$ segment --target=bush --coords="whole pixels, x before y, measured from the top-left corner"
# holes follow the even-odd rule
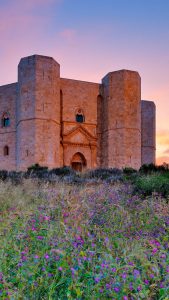
[[[132,174],[137,173],[137,170],[134,169],[130,167],[127,167],[123,168],[123,173],[127,175],[131,175]]]
[[[150,175],[138,176],[135,182],[135,189],[133,189],[137,192],[139,192],[146,196],[150,195],[154,192],[156,192],[160,194],[165,197],[167,197],[169,194],[169,182],[168,178],[167,178],[161,174],[154,174]]]
[[[167,164],[162,164],[164,165],[157,166],[153,164],[144,164],[144,166],[143,164],[139,170],[141,173],[146,174],[150,174],[154,172],[167,172],[169,171],[168,166]]]
[[[50,173],[58,176],[75,175],[73,174],[77,173],[70,167],[65,166],[61,168],[57,168],[50,170]]]
[[[89,178],[96,178],[104,180],[109,178],[113,176],[120,176],[122,175],[122,171],[118,169],[114,168],[97,168],[99,169],[92,170],[86,173],[86,177]]]
[[[0,170],[0,180],[4,181],[5,180],[7,179],[8,175],[8,171],[4,170]]]

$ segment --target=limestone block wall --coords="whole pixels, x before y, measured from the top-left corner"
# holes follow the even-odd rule
[[[141,137],[142,143],[142,150],[141,155],[142,159],[142,165],[145,164],[155,163],[155,159],[156,143],[155,135],[156,127],[155,129],[156,119],[156,110],[154,102],[142,100],[141,103],[141,123],[142,133]]]
[[[60,66],[53,58],[39,55],[35,55],[22,58],[18,67],[18,82],[0,87],[0,114],[1,120],[4,113],[8,113],[10,118],[10,127],[3,127],[0,122],[0,169],[16,170],[24,170],[31,165],[38,163],[50,168],[61,167],[65,165],[70,166],[72,161],[77,164],[79,157],[85,158],[85,167],[89,169],[99,167],[114,167],[118,168],[131,167],[138,169],[142,164],[155,162],[155,106],[153,102],[149,101],[141,101],[141,80],[139,74],[133,71],[124,70],[108,73],[103,79],[101,84],[69,79],[60,78]],[[84,117],[84,123],[77,122],[76,115],[80,109]],[[9,146],[9,155],[4,156],[4,147]],[[75,155],[79,152],[81,156]]]
[[[16,168],[16,110],[17,88],[17,83],[12,83],[14,84],[10,84],[3,86],[0,87],[0,169],[13,170],[17,169]],[[2,124],[2,118],[4,113],[8,113],[10,120],[10,126],[8,127],[3,127]],[[8,156],[4,156],[4,146],[8,146],[9,150],[9,154]]]
[[[79,146],[79,151],[84,155],[87,161],[87,168],[97,167],[97,145],[93,145],[90,142],[88,146],[84,142],[83,134],[78,137],[78,146],[76,145],[74,136],[74,141],[70,140],[68,148],[68,139],[67,135],[76,127],[81,126],[94,137],[97,138],[97,98],[99,94],[100,85],[96,83],[93,83],[75,80],[61,78],[62,104],[62,126],[63,148],[63,164],[70,165],[71,159],[76,152]],[[80,124],[81,123],[76,122],[76,113],[80,108],[84,114],[85,122]],[[64,143],[65,137],[66,139],[66,143]]]
[[[106,149],[106,151],[102,150],[103,156],[103,165],[107,167],[117,167],[115,168],[131,167],[137,169],[141,166],[141,82],[139,74],[133,71],[122,70],[110,73],[103,79],[103,91],[104,105],[103,112],[104,117],[103,122],[103,132],[102,136],[103,144],[102,149]]]
[[[24,169],[33,164],[38,163],[42,165],[46,165],[50,168],[60,166],[60,68],[59,64],[49,57],[34,55],[34,56],[23,58],[20,62],[18,69],[18,80],[19,92],[17,104],[17,169]]]

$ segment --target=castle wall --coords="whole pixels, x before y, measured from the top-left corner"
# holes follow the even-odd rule
[[[17,83],[12,83],[14,84],[10,84],[3,86],[0,87],[0,123],[0,169],[13,170],[17,169],[16,168],[16,110],[17,88]],[[2,124],[2,118],[4,113],[8,113],[9,114],[10,122],[10,126],[8,127],[3,127]],[[4,156],[4,149],[5,145],[9,147],[9,154],[8,156]]]
[[[103,165],[107,167],[117,167],[115,168],[131,167],[137,169],[141,166],[141,108],[140,104],[141,98],[141,82],[139,74],[132,71],[122,70],[110,73],[103,79],[103,95],[104,99],[103,106],[103,112],[104,112],[102,140]]]
[[[64,136],[72,130],[78,126],[84,126],[82,127],[93,136],[97,138],[97,134],[96,130],[97,124],[97,97],[99,94],[100,84],[87,82],[61,78],[61,87],[63,104],[62,115],[62,120],[63,124],[62,128],[63,142],[63,165],[70,165],[71,159],[78,149],[85,157],[87,161],[87,168],[93,168],[97,166],[97,150],[96,152],[97,144],[92,142],[84,145],[83,136],[79,137],[77,142],[73,141],[68,142],[64,143]],[[81,124],[76,122],[76,114],[78,109],[82,109],[85,118],[85,122]]]
[[[19,94],[17,106],[17,165],[18,169],[25,169],[29,166],[36,163],[47,166],[50,168],[59,167],[60,165],[60,68],[59,64],[49,57],[34,55],[34,56],[23,58],[20,63],[18,70]]]
[[[142,131],[141,129],[142,136],[141,134],[142,146],[142,150],[141,154],[142,160],[142,165],[145,164],[155,163],[155,154],[156,146],[155,133],[156,129],[155,128],[155,117],[156,113],[155,106],[154,102],[142,100],[141,103],[141,125]]]
[[[0,126],[0,169],[16,170],[24,170],[28,167],[36,163],[51,168],[66,166],[83,162],[85,168],[108,167],[118,168],[131,167],[138,169],[142,164],[155,163],[155,106],[153,102],[149,101],[141,101],[141,81],[138,72],[124,70],[108,73],[103,79],[101,84],[69,79],[60,78],[60,66],[53,58],[39,55],[34,55],[28,57],[22,58],[18,67],[18,83],[11,84],[0,87],[0,111],[1,121],[4,113],[8,113],[10,120],[10,126],[6,127]],[[84,123],[76,119],[76,115],[80,110],[84,117]],[[4,156],[4,147],[9,146],[9,155]]]

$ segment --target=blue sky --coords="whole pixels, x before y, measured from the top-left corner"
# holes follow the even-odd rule
[[[17,81],[17,65],[21,57],[34,54],[42,54],[52,56],[61,64],[61,76],[71,78],[100,82],[101,79],[107,72],[124,68],[138,71],[142,79],[142,99],[149,99],[155,101],[157,108],[157,152],[161,159],[169,160],[169,127],[168,123],[169,109],[169,0],[106,0],[102,1],[90,0],[30,0],[26,1],[20,0],[0,0],[0,36],[1,40],[0,47],[0,85]]]

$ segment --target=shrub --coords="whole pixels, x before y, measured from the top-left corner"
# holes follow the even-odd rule
[[[86,177],[89,178],[98,178],[104,180],[109,178],[113,176],[120,176],[122,175],[122,171],[118,169],[114,168],[97,168],[99,169],[92,170],[86,173]]]
[[[157,166],[153,164],[144,164],[144,166],[143,164],[139,170],[141,173],[145,174],[149,174],[155,172],[167,172],[169,171],[168,166],[167,164],[162,164],[164,165]]]
[[[74,175],[75,173],[75,171],[70,167],[65,166],[61,168],[55,168],[51,170],[50,171],[51,174],[54,174],[58,176],[59,176]]]
[[[135,182],[135,191],[139,192],[145,195],[150,195],[154,192],[156,192],[166,197],[169,195],[169,182],[168,178],[167,178],[161,174],[152,174],[150,175],[138,176]]]
[[[7,179],[8,175],[8,171],[4,170],[0,170],[0,180],[4,181],[5,180]]]

